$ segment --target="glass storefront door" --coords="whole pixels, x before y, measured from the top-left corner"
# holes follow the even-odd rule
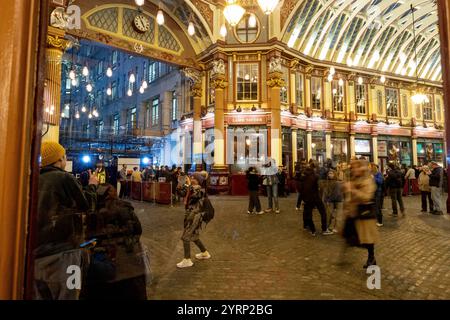
[[[418,164],[421,165],[427,164],[430,161],[435,161],[443,165],[444,159],[444,151],[443,153],[444,146],[442,140],[426,139],[418,139],[417,144],[417,148]]]

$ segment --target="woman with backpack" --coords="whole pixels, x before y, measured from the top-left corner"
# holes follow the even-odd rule
[[[191,177],[191,185],[188,192],[187,199],[187,207],[184,220],[184,228],[181,240],[183,241],[184,249],[184,259],[176,265],[179,268],[185,268],[193,266],[191,258],[190,242],[194,242],[201,252],[195,255],[196,258],[200,260],[210,259],[212,257],[199,238],[201,226],[203,222],[207,222],[212,218],[205,219],[206,212],[205,209],[206,208],[205,204],[210,202],[209,201],[206,196],[206,192],[202,188],[203,181],[202,179],[203,175],[199,174]]]

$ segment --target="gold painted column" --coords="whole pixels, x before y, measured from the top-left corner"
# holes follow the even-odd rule
[[[59,141],[60,115],[61,87],[61,74],[62,58],[65,50],[71,46],[70,41],[64,39],[65,31],[50,26],[48,28],[46,57],[46,70],[44,96],[43,133],[46,132],[42,139],[44,141]]]
[[[331,136],[331,132],[327,131],[326,133],[325,131],[325,135],[326,153],[326,158],[328,159],[332,159],[332,151]]]
[[[379,164],[378,153],[378,142],[377,135],[372,135],[372,149],[373,159],[373,163],[378,164]]]
[[[311,160],[312,158],[312,131],[310,130],[308,130],[306,135],[307,141],[306,145],[307,149],[307,161]]]
[[[355,157],[355,135],[354,133],[350,133],[349,139],[350,155],[351,158]]]
[[[225,142],[224,113],[224,108],[225,104],[224,97],[224,90],[228,84],[225,79],[225,74],[216,74],[213,78],[212,83],[211,83],[215,90],[215,102],[214,125],[215,129],[214,134],[214,170],[217,171],[226,170],[227,168],[225,164]]]
[[[192,97],[193,95],[193,165],[195,165],[195,170],[198,171],[202,169],[202,149],[203,151],[202,142],[202,132],[201,109],[202,90],[201,83],[196,82],[193,86],[191,92]]]
[[[282,150],[281,127],[280,89],[285,85],[282,77],[283,75],[281,71],[281,57],[273,57],[270,59],[269,68],[268,79],[267,84],[270,90],[270,98],[271,120],[271,134],[270,138],[271,146],[271,156],[276,162],[277,166],[282,166]]]
[[[417,144],[417,136],[412,136],[412,164],[414,165],[418,165],[418,161]]]
[[[295,173],[295,165],[297,161],[298,163],[297,152],[297,128],[291,128],[291,137],[292,145],[291,143],[292,151],[292,172]]]

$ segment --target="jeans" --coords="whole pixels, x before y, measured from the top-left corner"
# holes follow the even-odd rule
[[[434,210],[438,212],[443,212],[442,202],[441,201],[442,191],[440,187],[436,187],[432,186],[431,189],[431,196],[434,207]]]
[[[428,201],[430,212],[432,212],[434,207],[432,199],[431,192],[425,191],[421,191],[421,199],[422,211],[426,212],[427,210],[427,199],[428,197]]]
[[[119,198],[123,198],[128,196],[128,185],[126,181],[120,181],[120,187]]]
[[[384,196],[383,191],[376,191],[375,196],[375,206],[377,221],[378,223],[382,224],[383,217],[382,214],[382,208]]]
[[[258,191],[254,190],[249,190],[249,204],[248,211],[251,212],[252,212],[255,207],[257,213],[261,211],[261,207],[260,200],[258,195]]]
[[[278,195],[278,184],[275,184],[271,185],[267,185],[268,206],[269,209],[273,209],[273,203],[274,201],[276,211],[277,210],[279,210]]]
[[[189,259],[191,258],[190,245],[190,241],[183,241],[184,247],[184,257],[185,259]],[[195,243],[202,253],[206,251],[208,251],[207,250],[199,238],[198,240],[192,241]]]
[[[336,229],[337,224],[338,210],[340,203],[341,202],[328,202],[326,203],[327,211],[329,214],[328,225],[328,229],[331,230]]]
[[[327,229],[327,216],[325,207],[321,199],[317,199],[315,200],[309,201],[305,201],[304,210],[304,220],[306,223],[305,228],[309,228],[312,233],[315,233],[316,229],[313,220],[312,215],[312,211],[316,206],[321,216],[321,225],[322,231],[326,231]]]
[[[398,214],[397,203],[398,202],[400,207],[400,211],[403,212],[404,212],[404,206],[402,198],[402,189],[400,188],[390,188],[390,198],[391,196],[393,214],[396,215]]]
[[[302,202],[302,198],[301,193],[298,193],[297,196],[296,208],[300,208]]]

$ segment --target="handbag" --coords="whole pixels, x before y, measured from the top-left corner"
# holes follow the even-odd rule
[[[357,207],[357,218],[360,219],[364,220],[369,219],[375,219],[376,217],[375,203],[374,202],[370,202],[370,203],[363,204],[359,204]]]

